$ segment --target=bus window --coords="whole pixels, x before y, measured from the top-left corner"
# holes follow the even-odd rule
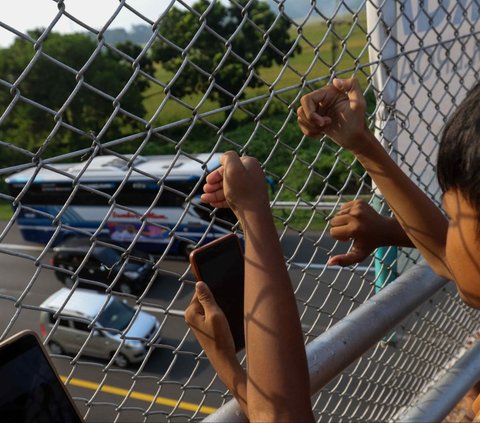
[[[32,184],[20,200],[23,204],[64,205],[69,199],[73,188],[71,183],[57,183],[53,184]],[[120,205],[149,207],[155,201],[159,188],[155,182],[140,182],[136,181],[127,183],[113,200]],[[93,206],[108,206],[109,202],[115,193],[118,186],[118,182],[105,184],[90,184],[86,183],[80,184],[74,196],[68,204],[72,205]],[[156,203],[156,207],[181,207],[196,185],[196,181],[167,181],[160,197]],[[17,197],[24,185],[12,184],[9,189],[12,196]],[[90,186],[99,192],[97,193],[86,188]],[[199,195],[200,187],[194,195]]]
[[[116,200],[119,204],[125,205],[149,207],[155,200],[160,188],[156,184],[150,183],[143,184],[139,182],[133,182],[125,185],[119,194]],[[192,182],[174,181],[167,181],[161,195],[156,203],[156,207],[181,207],[185,201],[186,197],[190,194],[195,187],[196,181]]]

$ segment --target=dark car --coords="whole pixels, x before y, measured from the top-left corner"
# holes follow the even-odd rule
[[[110,284],[118,277],[113,289],[125,293],[135,293],[143,290],[150,280],[153,274],[153,257],[137,250],[131,252],[128,256],[122,255],[122,249],[103,245],[96,243],[87,260],[82,266],[77,276],[83,280],[78,284],[85,288],[104,290],[105,286],[97,283]],[[84,260],[91,246],[91,242],[87,239],[78,238],[69,240],[53,249],[54,253],[51,261],[53,266],[58,267],[55,271],[56,277],[68,287],[74,286],[74,281],[71,276],[75,273]]]

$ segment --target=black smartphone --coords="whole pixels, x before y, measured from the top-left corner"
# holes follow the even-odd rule
[[[225,314],[231,330],[237,352],[245,348],[244,319],[244,254],[238,237],[234,234],[228,234],[192,251],[190,255],[190,261],[194,275],[197,281],[203,281],[208,285],[217,303]]]
[[[0,343],[0,420],[4,423],[79,423],[83,422],[73,400],[58,375],[49,356],[35,332],[29,330],[25,330],[11,337]]]

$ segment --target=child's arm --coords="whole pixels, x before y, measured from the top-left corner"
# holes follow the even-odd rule
[[[223,312],[217,304],[208,286],[203,282],[197,282],[195,289],[195,293],[190,304],[185,311],[185,320],[204,350],[210,362],[215,369],[219,377],[237,400],[248,418],[248,412],[246,392],[247,378],[245,372],[237,360],[233,338],[226,318]]]
[[[437,273],[452,280],[451,272],[445,258],[445,248],[448,221],[437,207],[403,172],[387,153],[366,126],[365,119],[366,103],[357,80],[352,78],[347,80],[335,80],[334,84],[304,96],[301,101],[302,106],[298,110],[298,122],[305,135],[317,137],[324,133],[331,138],[339,145],[353,152],[379,188],[399,222],[410,239]]]
[[[289,421],[294,422],[313,421],[310,399],[309,377],[301,327],[295,298],[270,210],[264,173],[257,160],[247,157],[240,158],[235,152],[228,152],[222,158],[222,167],[208,176],[202,200],[218,207],[230,206],[241,222],[245,236],[245,323],[247,366],[247,402],[250,421],[273,422]]]
[[[367,258],[377,248],[383,246],[390,246],[413,247],[414,246],[397,220],[393,217],[382,216],[378,213],[367,203],[361,200],[354,200],[344,204],[336,214],[330,221],[330,235],[335,239],[341,241],[354,241],[348,253],[332,256],[327,263],[331,265],[349,266],[360,262]]]

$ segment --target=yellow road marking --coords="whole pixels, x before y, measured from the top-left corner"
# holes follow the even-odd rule
[[[179,408],[191,411],[199,411],[204,414],[210,414],[217,410],[216,408],[205,406],[200,407],[196,404],[182,401],[177,405],[177,401],[172,399],[161,397],[154,398],[156,396],[135,391],[132,391],[128,397],[131,398],[151,403],[153,400],[157,404],[168,406],[173,408],[177,406]],[[75,378],[71,378],[68,383],[70,385],[92,390],[97,390],[99,385],[97,383],[85,380]],[[100,390],[105,393],[116,395],[124,397],[128,395],[128,390],[108,385],[103,385]],[[60,378],[65,383],[67,379],[66,377],[61,375]]]

